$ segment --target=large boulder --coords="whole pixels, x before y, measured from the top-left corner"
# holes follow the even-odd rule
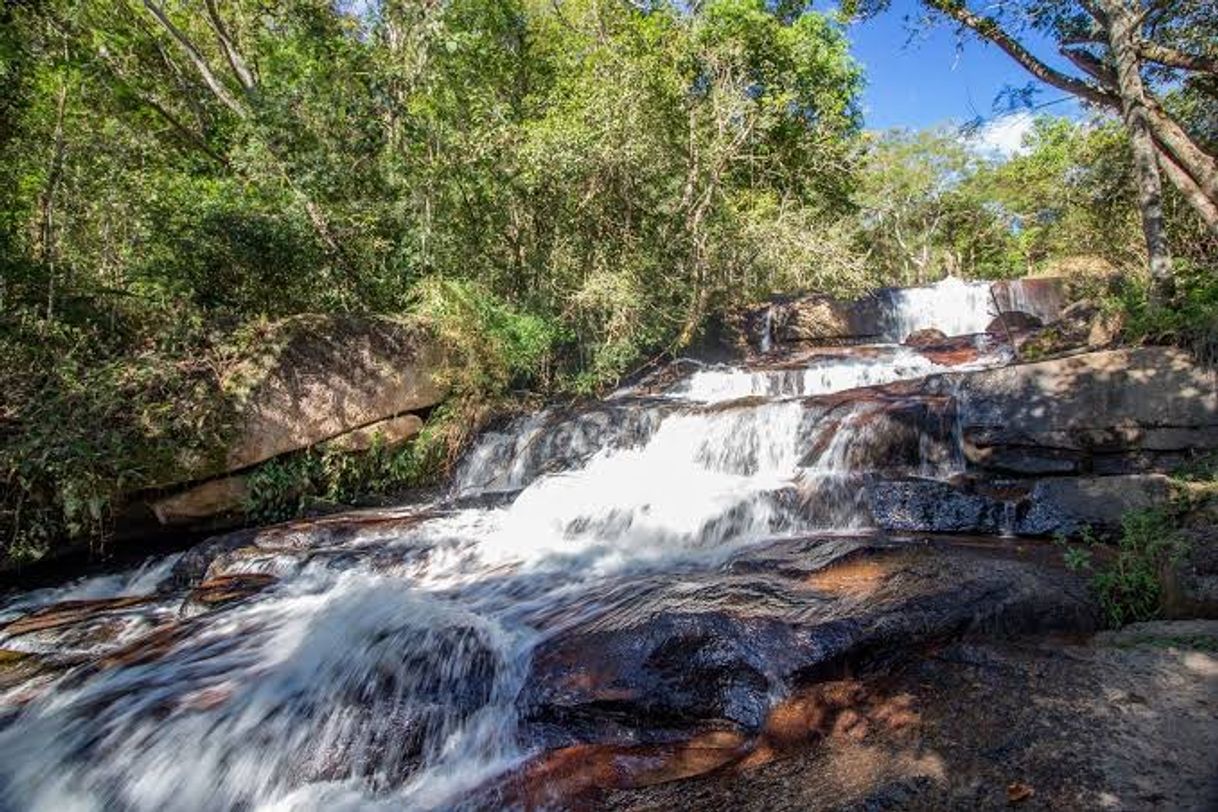
[[[779,344],[800,343],[829,343],[852,342],[879,336],[880,328],[867,299],[854,302],[823,295],[811,295],[780,302],[767,309],[756,322],[757,328],[753,331],[760,336],[767,331],[771,340]]]
[[[417,412],[437,405],[447,393],[442,380],[443,354],[421,329],[413,325],[381,318],[298,316],[267,327],[254,339],[246,339],[256,347],[226,374],[221,386],[227,397],[217,408],[229,410],[223,422],[230,426],[224,447],[179,462],[177,471],[167,476],[143,500],[161,526],[216,527],[241,521],[250,494],[246,470],[284,454],[316,446],[331,452],[362,453],[378,443],[394,448],[419,434],[424,420]]]
[[[1162,346],[1091,353],[982,371],[942,374],[927,379],[925,390],[930,394],[953,396],[957,401],[964,451],[971,466],[998,474],[1033,475],[1141,473],[1170,470],[1191,456],[1218,450],[1218,382],[1213,371],[1198,364],[1186,352]]]
[[[441,351],[416,327],[383,319],[299,317],[279,328],[287,334],[270,358],[242,366],[225,384],[238,391],[236,429],[227,449],[224,468],[229,471],[242,469],[287,452],[294,451],[385,420],[436,405],[447,393],[438,376],[443,360]]]

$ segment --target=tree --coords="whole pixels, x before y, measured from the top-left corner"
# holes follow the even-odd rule
[[[1218,162],[1183,121],[1169,111],[1171,93],[1198,94],[1212,100],[1218,72],[1218,18],[1208,0],[1003,0],[987,7],[987,13],[974,10],[966,0],[920,0],[923,6],[1002,50],[1041,82],[1120,115],[1128,132],[1150,269],[1161,293],[1170,287],[1170,258],[1164,233],[1160,172],[1164,173],[1210,230],[1218,234]],[[1073,73],[1054,68],[1020,38],[1030,29],[1045,34],[1076,69]],[[847,4],[846,11],[870,15],[888,8],[891,0],[862,0]]]
[[[878,265],[901,270],[900,281],[910,284],[925,284],[937,276],[936,271],[944,269],[960,272],[962,263],[947,248],[949,232],[962,214],[961,183],[974,172],[979,160],[954,133],[943,131],[908,132],[898,130],[886,133],[871,145],[855,198],[860,208],[860,224],[867,248]]]

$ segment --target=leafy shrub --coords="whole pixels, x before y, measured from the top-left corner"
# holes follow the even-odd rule
[[[1131,342],[1171,343],[1189,348],[1202,359],[1211,364],[1218,360],[1218,279],[1211,269],[1186,261],[1177,261],[1174,294],[1169,302],[1157,304],[1150,295],[1149,280],[1145,274],[1132,274],[1121,278],[1102,298],[1103,306],[1110,312],[1118,313],[1124,317],[1124,336]]]
[[[314,448],[273,459],[255,469],[250,475],[246,513],[257,522],[277,522],[297,517],[315,507],[349,505],[370,497],[437,483],[443,471],[447,446],[445,434],[446,421],[442,418],[429,423],[413,441],[399,447],[386,447],[378,437],[370,449],[362,452],[351,452]]]
[[[1112,555],[1095,555],[1093,547],[1099,543],[1092,531],[1086,530],[1081,534],[1081,546],[1069,545],[1062,536],[1056,540],[1065,547],[1064,556],[1067,566],[1076,570],[1086,570],[1092,572],[1091,585],[1097,596],[1107,621],[1114,628],[1130,623],[1152,619],[1159,613],[1163,591],[1162,579],[1166,569],[1179,561],[1187,549],[1171,508],[1154,508],[1128,512],[1123,516],[1121,530]]]
[[[561,333],[553,323],[540,316],[514,308],[483,286],[471,281],[432,276],[422,281],[415,289],[416,301],[415,310],[434,334],[436,339],[450,354],[450,364],[445,374],[447,382],[460,397],[492,397],[506,392],[511,386],[546,382],[550,377],[554,353]]]

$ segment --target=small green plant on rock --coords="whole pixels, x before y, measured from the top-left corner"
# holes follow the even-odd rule
[[[417,438],[402,446],[387,446],[377,440],[367,451],[357,452],[313,448],[271,460],[251,472],[246,510],[249,517],[259,523],[273,523],[299,517],[313,508],[350,505],[371,497],[436,483],[443,472],[447,447],[443,421],[428,424]]]
[[[1096,556],[1091,548],[1100,543],[1091,528],[1084,528],[1076,544],[1070,544],[1063,534],[1054,540],[1064,548],[1064,561],[1070,569],[1091,571],[1091,585],[1097,596],[1109,625],[1118,628],[1128,623],[1152,619],[1159,614],[1163,590],[1162,580],[1165,570],[1179,562],[1187,548],[1170,508],[1154,508],[1125,512],[1114,556]]]

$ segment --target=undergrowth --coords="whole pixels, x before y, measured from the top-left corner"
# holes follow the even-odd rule
[[[378,436],[367,451],[354,452],[314,447],[273,459],[255,469],[249,477],[246,513],[251,520],[260,523],[280,522],[300,516],[315,509],[355,504],[372,497],[437,484],[445,473],[451,452],[451,430],[454,422],[444,413],[428,422],[417,437],[405,444],[390,447]]]
[[[1213,268],[1186,261],[1178,261],[1175,268],[1174,291],[1166,302],[1158,302],[1151,295],[1149,277],[1145,274],[1130,274],[1122,277],[1100,294],[1099,299],[1102,308],[1109,313],[1120,316],[1123,322],[1122,336],[1129,343],[1173,344],[1189,349],[1203,362],[1213,365],[1218,361],[1218,275],[1214,275]]]
[[[1159,615],[1163,596],[1163,576],[1166,570],[1179,562],[1187,551],[1187,544],[1179,528],[1179,521],[1172,506],[1125,512],[1122,519],[1121,530],[1109,555],[1097,554],[1100,541],[1091,529],[1084,529],[1075,543],[1059,535],[1056,540],[1063,548],[1064,561],[1071,569],[1091,573],[1090,584],[1096,595],[1108,624],[1115,629],[1129,623],[1153,619]]]

